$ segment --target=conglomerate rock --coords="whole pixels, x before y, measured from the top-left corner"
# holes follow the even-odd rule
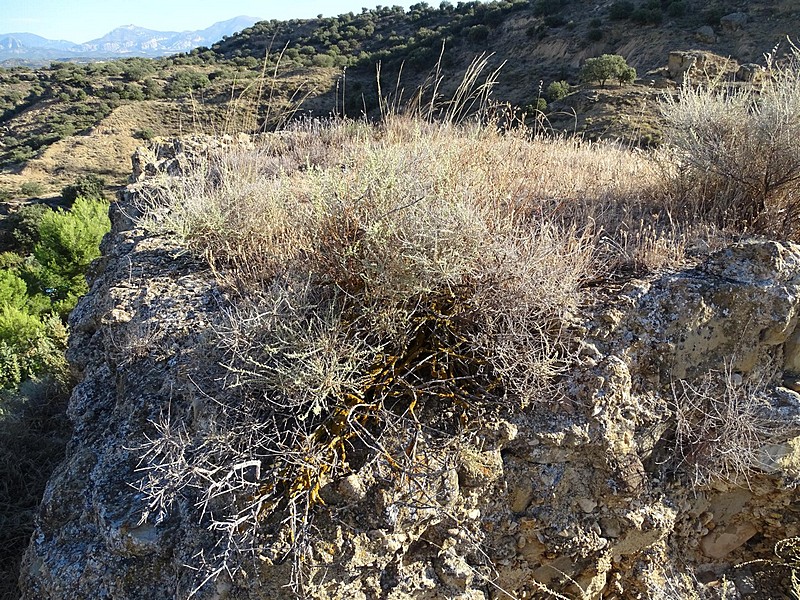
[[[426,480],[398,477],[372,463],[324,486],[314,517],[315,534],[307,552],[305,595],[315,598],[468,599],[552,597],[545,586],[570,598],[682,598],[694,590],[712,597],[788,598],[791,570],[773,552],[774,544],[800,535],[794,488],[800,474],[800,369],[800,247],[768,240],[738,244],[708,257],[694,268],[637,281],[590,309],[578,327],[582,338],[572,364],[549,399],[511,415],[488,417],[478,433],[455,448],[427,444],[423,437],[410,453],[426,464]],[[149,235],[134,224],[136,183],[113,209],[113,232],[106,238],[90,291],[72,314],[69,359],[81,381],[72,394],[68,413],[76,428],[64,464],[50,480],[23,568],[22,585],[25,599],[96,599],[209,598],[290,598],[294,589],[292,560],[254,549],[255,560],[230,578],[223,572],[205,582],[197,570],[219,543],[219,534],[208,527],[195,493],[177,483],[163,512],[157,515],[137,485],[146,474],[146,449],[169,422],[181,425],[177,436],[201,436],[211,427],[205,415],[226,391],[214,387],[224,375],[215,361],[214,330],[229,302],[209,269],[167,238]],[[159,170],[152,164],[137,167],[139,175]],[[162,168],[180,161],[161,157]]]

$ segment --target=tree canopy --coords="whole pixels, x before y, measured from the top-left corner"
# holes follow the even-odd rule
[[[620,84],[632,82],[636,76],[636,72],[634,68],[628,65],[624,57],[619,55],[607,54],[601,56],[587,59],[581,72],[581,78],[588,82],[595,81],[599,82],[601,86],[605,86],[607,80],[612,79],[616,79]]]

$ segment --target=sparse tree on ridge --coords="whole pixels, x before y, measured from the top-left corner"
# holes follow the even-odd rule
[[[632,82],[636,76],[636,72],[634,68],[628,65],[624,57],[619,55],[605,54],[601,56],[587,59],[581,72],[581,79],[585,81],[597,81],[603,88],[607,80],[612,79],[616,79],[620,84]]]

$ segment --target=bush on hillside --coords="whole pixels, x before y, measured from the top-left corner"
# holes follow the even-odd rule
[[[102,178],[94,174],[87,174],[78,178],[71,184],[64,187],[61,192],[62,197],[67,204],[71,205],[80,197],[88,199],[103,199],[104,195],[103,191],[106,185],[106,181]]]
[[[476,43],[480,43],[485,41],[488,37],[490,32],[489,28],[485,25],[475,25],[477,26],[470,27],[467,31],[467,37],[470,42]]]
[[[587,39],[592,42],[596,42],[602,40],[604,34],[601,29],[594,28],[587,31]]]
[[[63,382],[67,376],[67,367],[65,357],[67,338],[66,327],[57,315],[49,315],[42,318],[32,315],[25,310],[6,305],[0,308],[0,389],[16,388],[21,382],[46,374]]]
[[[567,96],[570,92],[570,84],[562,79],[561,81],[554,81],[550,83],[546,89],[546,96],[550,102],[555,102],[560,100]]]
[[[67,376],[64,355],[67,335],[63,320],[74,306],[78,297],[86,291],[85,272],[90,262],[99,255],[99,242],[110,227],[106,201],[79,198],[70,211],[53,211],[45,207],[27,207],[14,216],[16,221],[13,233],[25,241],[21,248],[32,253],[27,258],[8,252],[0,255],[0,345],[0,389],[14,388],[26,380],[46,375],[60,382]],[[34,233],[30,231],[34,225],[38,230]]]
[[[165,95],[170,98],[180,98],[185,96],[195,90],[199,90],[207,87],[210,83],[208,76],[201,72],[189,70],[181,70],[173,76],[164,89]]]
[[[24,255],[31,254],[36,244],[39,240],[39,227],[42,219],[46,213],[50,211],[48,207],[42,204],[30,204],[21,207],[9,216],[8,220],[12,236],[17,245],[16,250]]]
[[[538,113],[542,113],[547,110],[547,101],[543,98],[539,97],[534,101],[524,107],[525,112],[531,115],[535,115]]]
[[[68,212],[59,210],[46,213],[41,221],[39,232],[40,240],[34,248],[34,256],[42,268],[39,275],[43,282],[42,286],[47,295],[56,301],[60,301],[83,294],[87,290],[84,274],[90,263],[100,255],[99,244],[105,234],[111,228],[108,216],[108,205],[105,201],[79,197]]]
[[[640,8],[636,10],[630,15],[630,19],[636,23],[642,25],[657,25],[661,23],[663,19],[663,15],[660,7],[658,8]]]
[[[544,20],[544,24],[548,27],[553,28],[557,28],[566,25],[567,21],[565,17],[561,15],[555,14],[557,15],[548,15]]]
[[[39,182],[33,181],[29,181],[24,183],[20,186],[20,193],[24,196],[31,198],[37,197],[44,193],[44,185]]]
[[[4,269],[0,273],[0,306],[5,306],[18,307],[24,304],[27,288],[24,280],[18,276],[13,271]]]
[[[632,82],[636,76],[636,72],[634,68],[629,66],[623,57],[619,55],[605,54],[599,57],[587,59],[581,71],[581,79],[588,82],[594,81],[599,82],[601,86],[605,86],[606,81],[610,79],[616,79],[620,84]]]
[[[609,8],[609,17],[613,20],[624,20],[629,18],[635,9],[634,3],[627,0],[622,0],[613,3]]]
[[[536,0],[533,4],[533,11],[535,16],[551,16],[563,9],[567,2],[567,0]]]
[[[687,204],[690,210],[707,215],[723,225],[733,225],[760,232],[789,235],[796,240],[800,239],[800,145],[796,144],[800,136],[800,50],[795,49],[788,61],[781,65],[769,64],[764,82],[761,86],[731,88],[725,85],[692,86],[687,83],[682,88],[677,98],[667,97],[662,106],[662,113],[669,127],[669,141],[677,149],[681,172],[685,178]]]
[[[0,598],[11,600],[21,597],[18,585],[20,560],[30,540],[34,527],[34,520],[49,477],[64,455],[64,450],[71,433],[71,427],[65,413],[68,394],[53,378],[45,378],[25,384],[15,393],[0,391],[0,510]],[[6,348],[0,340],[0,379],[6,371]]]
[[[686,2],[683,0],[678,0],[670,3],[667,7],[666,11],[669,16],[675,18],[683,16],[687,10]]]

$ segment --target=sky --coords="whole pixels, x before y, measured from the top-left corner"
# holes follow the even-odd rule
[[[221,0],[0,0],[0,33],[12,33],[23,32],[36,34],[46,38],[82,43],[102,36],[117,27],[131,24],[150,29],[165,31],[200,30],[218,22],[242,15],[266,19],[312,18],[318,15],[333,16],[349,12],[359,13],[364,6],[371,8],[379,4],[409,6],[420,0],[391,0],[382,2],[378,0]]]

